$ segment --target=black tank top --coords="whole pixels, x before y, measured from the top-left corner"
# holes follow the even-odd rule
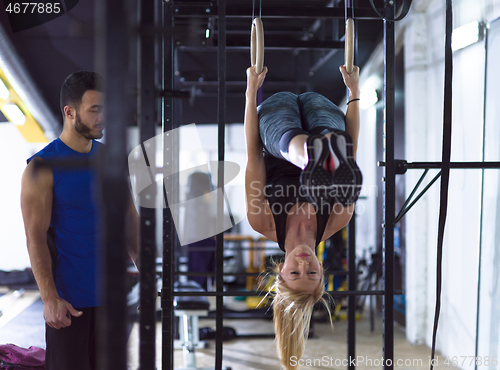
[[[268,182],[270,177],[273,183],[269,183],[266,188],[266,196],[275,222],[276,230],[276,235],[279,246],[281,250],[285,251],[286,223],[288,214],[293,206],[300,202],[304,202],[309,203],[301,191],[301,186],[299,181],[299,177],[295,174],[285,175],[282,174],[278,179],[273,176],[268,176]],[[334,202],[333,198],[332,200],[323,200],[321,205],[311,203],[314,208],[316,213],[317,227],[316,241],[315,248],[320,243],[330,215]],[[300,176],[300,170],[296,167],[299,171]]]

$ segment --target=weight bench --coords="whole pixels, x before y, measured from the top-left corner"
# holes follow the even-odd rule
[[[175,367],[175,370],[214,370],[214,367],[205,367],[201,368],[196,366],[195,350],[198,348],[207,348],[209,343],[199,340],[199,333],[198,320],[199,316],[208,316],[209,303],[207,297],[203,296],[175,296],[173,301],[174,309],[174,315],[179,317],[179,340],[174,340],[174,348],[179,349],[183,348],[184,368]],[[174,285],[174,292],[204,292],[200,285],[193,281],[186,281],[184,282],[176,282]],[[225,370],[232,370],[226,367]]]

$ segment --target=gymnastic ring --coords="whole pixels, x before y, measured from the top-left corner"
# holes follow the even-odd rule
[[[353,70],[354,60],[354,21],[351,17],[346,20],[345,44],[345,64],[347,73],[351,74]]]
[[[252,25],[251,36],[251,65],[255,67],[255,71],[258,75],[261,73],[263,68],[264,54],[264,35],[263,26],[262,22],[260,18],[254,18]]]

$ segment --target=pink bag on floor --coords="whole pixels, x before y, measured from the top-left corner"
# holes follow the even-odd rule
[[[45,369],[45,351],[44,349],[32,346],[27,349],[19,347],[13,344],[6,344],[4,345],[0,345],[0,369],[25,370],[37,369],[40,370]]]

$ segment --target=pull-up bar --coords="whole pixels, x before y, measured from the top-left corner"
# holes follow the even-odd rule
[[[296,18],[332,18],[345,19],[344,7],[329,7],[321,8],[309,6],[297,6],[291,7],[269,6],[265,6],[265,14],[262,14],[261,18]],[[214,4],[208,7],[206,3],[194,3],[190,2],[185,4],[181,3],[176,3],[174,7],[175,9],[175,18],[212,18],[217,17],[218,11],[218,6]],[[251,6],[237,5],[228,5],[226,8],[226,18],[247,18],[252,16],[252,10]],[[372,7],[355,7],[356,19],[373,19],[380,20],[380,16],[375,11]]]
[[[395,160],[396,170],[396,174],[405,174],[408,169],[442,169],[442,162],[408,162],[405,160]],[[450,168],[455,169],[500,169],[500,162],[465,162],[450,162]],[[386,163],[382,161],[378,162],[378,166],[382,167],[386,165]]]

